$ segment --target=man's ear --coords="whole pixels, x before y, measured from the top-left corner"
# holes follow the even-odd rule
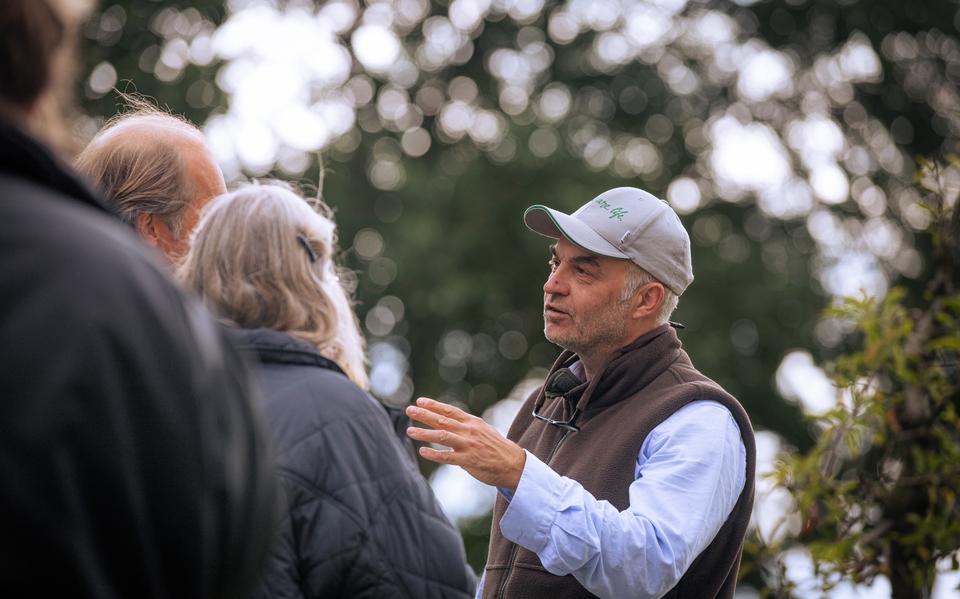
[[[660,309],[663,303],[665,296],[664,286],[658,282],[652,282],[643,286],[640,291],[636,294],[634,301],[634,307],[632,315],[635,319],[643,319],[655,315]]]
[[[149,245],[155,248],[159,248],[161,243],[160,234],[157,228],[157,220],[152,214],[142,213],[136,216],[135,228],[138,235]]]

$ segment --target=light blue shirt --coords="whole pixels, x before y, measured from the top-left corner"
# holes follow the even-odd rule
[[[695,401],[682,408],[651,431],[641,447],[635,470],[635,479],[629,489],[630,506],[621,512],[608,502],[596,499],[576,481],[562,477],[529,452],[516,493],[500,490],[510,502],[499,524],[503,537],[537,554],[546,570],[557,575],[571,574],[590,592],[604,599],[627,598],[636,599],[659,598],[673,588],[697,556],[709,545],[732,510],[744,486],[746,474],[746,452],[737,423],[727,409],[716,401]],[[483,578],[476,596],[482,595]]]

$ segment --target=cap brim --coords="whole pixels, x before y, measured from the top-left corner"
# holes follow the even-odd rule
[[[544,236],[556,239],[563,237],[579,247],[592,253],[616,258],[631,259],[580,220],[566,214],[542,205],[532,205],[524,212],[524,223],[529,229]]]

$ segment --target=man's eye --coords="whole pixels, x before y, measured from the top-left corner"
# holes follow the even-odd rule
[[[551,270],[556,270],[556,269],[559,265],[558,261],[554,260],[550,260],[549,259],[548,264]]]

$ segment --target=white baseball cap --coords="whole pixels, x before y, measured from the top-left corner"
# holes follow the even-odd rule
[[[619,187],[605,192],[585,204],[571,215],[540,205],[529,206],[523,215],[527,227],[540,234],[555,239],[562,237],[585,250],[600,255],[630,260],[647,272],[679,297],[693,280],[690,239],[678,216],[666,202],[645,191],[630,187]]]

